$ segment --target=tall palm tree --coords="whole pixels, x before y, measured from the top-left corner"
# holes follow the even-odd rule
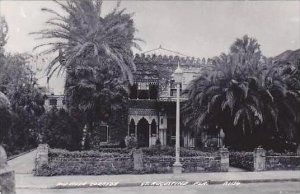
[[[68,69],[74,70],[78,67],[93,65],[103,66],[116,65],[120,68],[122,74],[122,78],[132,81],[132,70],[136,70],[133,61],[133,54],[131,50],[132,47],[140,48],[135,41],[134,34],[136,30],[133,23],[132,14],[125,13],[125,10],[119,10],[119,5],[111,12],[103,17],[101,12],[102,0],[87,0],[83,1],[77,0],[68,0],[64,3],[54,0],[67,14],[67,16],[63,15],[52,9],[44,8],[42,10],[55,16],[46,22],[49,26],[49,28],[33,33],[39,35],[39,39],[45,39],[52,40],[52,42],[39,45],[35,49],[42,47],[48,47],[41,53],[57,53],[61,51],[61,54],[54,58],[49,65],[47,73],[50,78],[56,72],[59,74]]]
[[[203,129],[203,125],[213,129],[218,126],[224,129],[227,138],[245,136],[250,136],[254,134],[259,134],[263,136],[271,136],[277,132],[290,136],[289,126],[296,118],[296,113],[293,105],[298,103],[298,93],[287,86],[287,82],[290,78],[290,75],[285,73],[283,69],[278,63],[266,60],[261,54],[258,43],[255,39],[246,36],[238,40],[232,45],[229,55],[223,54],[219,57],[214,58],[212,65],[205,70],[202,75],[193,81],[186,92],[189,99],[184,105],[183,109],[185,117],[185,123],[191,126],[195,129]]]
[[[48,77],[51,78],[56,71],[59,74],[66,71],[65,93],[67,98],[67,106],[71,112],[76,112],[82,115],[84,122],[86,122],[91,135],[95,122],[100,121],[107,121],[111,112],[123,107],[126,95],[124,87],[128,82],[133,84],[133,79],[132,72],[136,70],[133,61],[133,54],[131,49],[135,47],[139,49],[134,36],[136,30],[133,23],[132,14],[127,14],[124,9],[120,11],[118,3],[115,9],[103,17],[101,11],[102,1],[98,0],[67,0],[66,3],[55,1],[67,14],[67,16],[60,14],[53,10],[45,8],[42,10],[54,14],[55,17],[46,22],[51,27],[33,34],[39,34],[41,39],[55,40],[50,43],[40,45],[35,48],[48,47],[42,53],[60,53],[57,57],[52,60],[48,67]]]

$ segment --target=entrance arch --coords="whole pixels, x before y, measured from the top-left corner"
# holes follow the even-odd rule
[[[134,119],[131,119],[129,127],[129,134],[127,135],[132,136],[132,135],[135,136],[135,123]]]
[[[151,123],[151,136],[155,134],[156,136],[157,134],[157,125],[155,119],[153,119]]]
[[[147,120],[144,117],[140,119],[137,125],[137,139],[139,147],[149,147],[149,124]]]

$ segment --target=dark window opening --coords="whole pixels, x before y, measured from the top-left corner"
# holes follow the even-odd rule
[[[157,126],[156,127],[156,122],[153,118],[151,125],[151,135],[154,134],[156,134],[156,130]]]
[[[49,103],[51,106],[56,106],[57,104],[57,99],[51,99],[50,98]]]
[[[130,86],[130,96],[129,94],[130,99],[137,99],[137,84],[132,84],[134,85]]]
[[[150,99],[157,99],[158,97],[158,85],[154,84],[156,85],[150,85],[149,90],[150,88]]]
[[[132,118],[129,126],[129,135],[135,135],[135,123],[133,119]]]
[[[149,91],[147,90],[139,90],[138,93],[138,99],[149,99]]]
[[[101,125],[99,128],[99,133],[98,131],[99,137],[100,142],[108,142],[109,133],[108,128],[108,126],[106,125]]]

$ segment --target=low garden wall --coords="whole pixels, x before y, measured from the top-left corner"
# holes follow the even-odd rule
[[[51,149],[46,145],[40,145],[37,152],[35,172],[35,175],[40,176],[69,175],[91,175],[114,174],[132,174],[155,173],[171,173],[173,165],[175,161],[175,153],[173,148],[160,149],[152,148],[144,148],[136,150],[132,150],[116,148],[104,149],[100,151],[78,151],[72,152],[64,150]],[[228,171],[229,165],[229,154],[227,148],[223,148],[216,152],[212,153],[182,149],[181,154],[181,162],[183,166],[183,172],[215,172]]]
[[[275,153],[271,151],[266,151],[262,148],[257,148],[252,152],[233,152],[231,151],[229,155],[229,160],[230,166],[236,167],[251,171],[277,170],[300,170],[300,156],[295,153]]]
[[[284,156],[266,156],[266,170],[300,170],[300,156],[286,156],[282,155]]]

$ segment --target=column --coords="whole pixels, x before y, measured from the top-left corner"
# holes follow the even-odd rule
[[[156,139],[158,139],[159,138],[161,142],[161,139],[159,137],[159,126],[157,122],[156,129]]]
[[[128,126],[128,135],[126,136],[130,136],[130,121],[129,119]]]
[[[152,144],[151,141],[152,143],[151,139],[152,141],[151,134],[151,124],[149,124],[149,148]]]
[[[174,164],[173,165],[173,173],[176,174],[181,174],[182,172],[182,164],[180,162],[180,83],[177,83],[177,92],[176,109],[176,143],[175,147],[176,155],[175,159],[176,159]]]
[[[135,124],[135,134],[136,140],[138,138],[137,135],[137,124]]]
[[[266,152],[263,148],[260,147],[256,148],[255,149],[253,155],[254,153],[254,171],[263,171],[265,170],[266,156]]]

